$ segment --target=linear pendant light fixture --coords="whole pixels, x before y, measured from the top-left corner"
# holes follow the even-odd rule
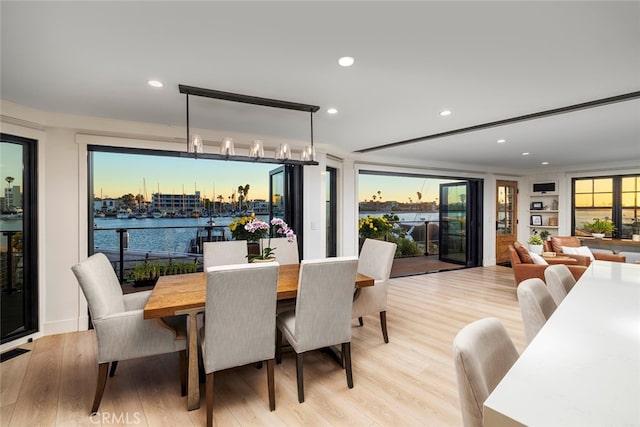
[[[182,157],[198,157],[210,159],[282,164],[301,165],[318,165],[315,156],[313,133],[313,114],[319,110],[320,106],[290,102],[281,100],[257,97],[184,85],[179,85],[179,91],[186,95],[186,114],[187,152]],[[196,134],[192,135],[190,129],[189,99],[190,95],[276,108],[301,111],[310,113],[310,145],[304,148],[300,155],[301,160],[291,159],[291,151],[288,144],[280,144],[275,158],[264,157],[264,149],[260,140],[253,140],[248,156],[235,155],[234,144],[232,138],[223,138],[220,154],[203,153],[203,142],[200,136]]]

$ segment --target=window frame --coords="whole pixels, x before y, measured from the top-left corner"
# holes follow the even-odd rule
[[[612,234],[612,238],[621,238],[621,234],[623,226],[623,212],[625,209],[622,205],[622,182],[623,178],[640,178],[640,174],[629,173],[631,174],[617,175],[589,176],[577,177],[572,178],[571,185],[571,235],[576,236],[576,212],[581,210],[594,209],[598,209],[597,205],[586,208],[576,208],[576,182],[586,180],[612,179],[612,196],[611,219],[616,229]],[[636,203],[636,219],[640,216],[640,208]],[[591,194],[597,194],[593,188]]]

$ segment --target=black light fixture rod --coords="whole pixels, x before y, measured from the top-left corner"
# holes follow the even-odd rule
[[[640,98],[640,91],[629,93],[567,106],[524,115],[496,121],[443,132],[414,138],[367,148],[354,151],[358,153],[365,153],[405,145],[417,142],[435,139],[470,132],[531,120],[577,111],[630,100]]]
[[[179,85],[179,89],[180,93],[188,94],[199,96],[249,104],[265,106],[293,110],[315,112],[319,110],[320,106],[292,102],[274,99],[258,97],[209,89],[202,88],[184,85]]]
[[[187,141],[187,151],[189,150],[190,134],[189,112],[189,96],[187,93],[186,98],[186,121]]]
[[[311,147],[313,148],[314,143],[314,139],[313,120],[313,112],[311,112],[310,115],[310,133],[311,131],[310,139]]]

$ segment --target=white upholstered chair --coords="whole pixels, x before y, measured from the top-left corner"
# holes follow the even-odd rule
[[[274,255],[277,261],[280,265],[299,264],[299,254],[297,241],[289,242],[287,238],[263,238],[260,243],[262,248],[269,247],[274,249]]]
[[[454,338],[452,351],[456,373],[463,423],[464,427],[483,427],[483,405],[485,401],[517,359],[518,353],[503,324],[497,318],[486,318],[474,322],[464,327]]]
[[[517,294],[522,315],[527,343],[530,343],[554,312],[557,307],[543,280],[537,278],[533,278],[522,281],[517,289]]]
[[[546,285],[556,305],[559,305],[576,283],[576,280],[566,265],[550,265],[544,272]]]
[[[151,291],[123,295],[120,283],[107,257],[100,252],[71,267],[87,300],[97,339],[98,379],[91,414],[98,410],[105,388],[109,363],[112,363],[112,376],[118,361],[173,352],[180,352],[182,394],[186,395],[186,321],[183,316],[164,319],[143,319],[143,309]]]
[[[277,285],[279,265],[276,261],[269,263],[243,264],[211,267],[206,270],[206,285],[205,326],[200,331],[204,369],[206,378],[207,426],[213,425],[213,389],[215,372],[256,362],[267,362],[267,384],[270,410],[275,410],[274,369]]]
[[[277,352],[276,359],[280,362],[282,339],[283,335],[296,353],[296,367],[298,390],[298,399],[300,403],[304,402],[303,367],[303,352],[341,344],[348,388],[353,388],[350,345],[351,337],[351,313],[357,266],[357,257],[339,257],[316,260],[303,260],[301,264],[295,311],[289,311],[278,314],[276,321],[277,327]]]
[[[204,242],[203,246],[203,269],[213,266],[230,265],[248,263],[247,254],[248,256],[247,240],[234,240],[232,241]]]
[[[358,318],[361,327],[363,324],[363,315],[374,314],[379,313],[381,326],[384,342],[389,343],[386,320],[386,312],[389,278],[397,245],[393,243],[372,239],[366,239],[362,247],[359,258],[357,272],[374,278],[375,282],[373,287],[358,288],[355,295],[352,312],[352,318]]]

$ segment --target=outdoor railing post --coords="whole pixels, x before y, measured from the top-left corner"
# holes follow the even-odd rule
[[[116,230],[119,234],[119,263],[120,261],[119,270],[119,279],[121,284],[125,283],[124,282],[124,233],[128,230],[124,228],[119,228]]]
[[[431,221],[425,221],[425,255],[430,255],[429,250],[429,222]]]
[[[213,227],[212,225],[205,226],[205,227],[207,231],[207,242],[211,242],[212,237],[212,233]]]

